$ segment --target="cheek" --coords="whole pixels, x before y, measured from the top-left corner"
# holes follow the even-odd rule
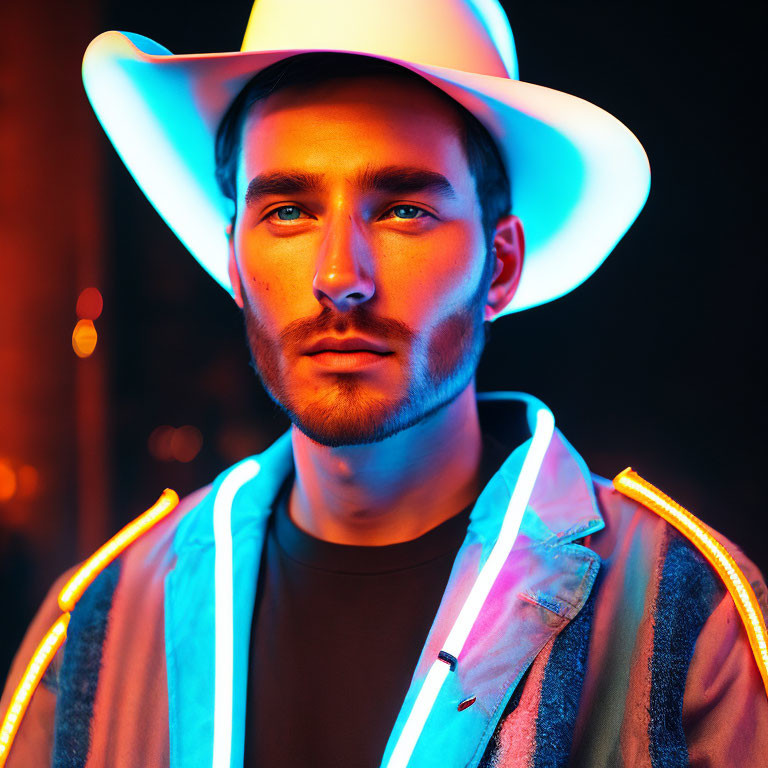
[[[281,327],[297,317],[302,311],[306,314],[311,314],[314,309],[311,285],[311,280],[295,259],[290,259],[274,249],[260,248],[256,238],[245,236],[238,240],[237,249],[244,290],[256,315],[270,325]]]
[[[422,241],[402,244],[382,260],[391,263],[393,269],[388,281],[394,300],[408,312],[414,327],[430,327],[460,309],[476,291],[482,276],[485,256],[483,245],[468,227],[445,226]]]
[[[439,322],[435,327],[429,341],[428,365],[431,376],[440,379],[445,378],[453,373],[464,359],[473,342],[475,325],[473,324],[472,307],[464,307],[453,313]]]

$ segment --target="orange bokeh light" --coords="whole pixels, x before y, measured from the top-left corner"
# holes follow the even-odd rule
[[[72,335],[72,343],[73,349],[79,358],[84,358],[90,356],[95,349],[98,336],[92,320],[88,319],[80,319],[76,325]]]
[[[203,438],[201,433],[196,427],[189,425],[176,428],[168,425],[162,425],[154,429],[148,439],[148,450],[155,459],[166,462],[175,460],[184,463],[192,461],[198,454],[202,448]]]
[[[179,428],[175,430],[171,440],[173,455],[177,461],[185,463],[192,461],[198,454],[202,446],[202,436],[200,432],[196,427],[187,425]]]
[[[0,502],[10,500],[16,493],[18,482],[16,473],[12,467],[7,461],[0,459]]]
[[[169,461],[173,460],[172,438],[174,432],[174,428],[168,425],[163,425],[155,428],[150,435],[148,439],[148,449],[151,455],[156,459],[160,461]]]

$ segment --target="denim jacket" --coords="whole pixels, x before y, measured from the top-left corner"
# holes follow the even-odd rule
[[[535,766],[765,766],[768,753],[768,704],[743,626],[728,592],[701,554],[664,520],[593,475],[557,428],[549,435],[533,475],[529,472],[540,416],[550,413],[537,399],[522,394],[479,396],[482,427],[503,443],[507,422],[521,408],[526,410],[532,438],[515,447],[475,502],[468,529],[381,762],[382,768],[465,768],[527,768]],[[261,454],[233,465],[208,486],[188,496],[169,516],[126,550],[100,574],[73,610],[66,641],[34,695],[10,753],[7,766],[84,766],[90,768],[242,766],[249,639],[262,545],[273,500],[293,465],[289,433]],[[3,710],[37,643],[59,612],[56,606],[57,583],[33,622],[13,666],[2,702]],[[728,544],[765,608],[765,585],[755,567]],[[522,505],[508,551],[498,551],[517,492]],[[464,620],[463,639],[458,654],[446,653],[445,642]],[[476,602],[468,607],[494,561],[494,575]]]

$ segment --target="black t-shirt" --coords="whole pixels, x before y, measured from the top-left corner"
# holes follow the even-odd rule
[[[387,546],[353,546],[324,542],[299,529],[287,514],[287,497],[293,480],[291,476],[280,493],[266,535],[251,635],[245,743],[245,768],[377,768],[381,758],[445,588],[454,559],[466,533],[471,506],[415,540]],[[485,473],[490,475],[504,457],[492,450],[492,464]]]

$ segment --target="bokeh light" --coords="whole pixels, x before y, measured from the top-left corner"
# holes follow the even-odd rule
[[[175,430],[171,440],[173,455],[176,460],[185,463],[192,461],[199,453],[203,442],[201,433],[196,427],[188,425],[179,428]]]
[[[72,335],[72,343],[73,349],[79,358],[85,358],[91,355],[95,349],[98,336],[92,320],[88,319],[80,319],[76,325]]]
[[[148,449],[150,454],[156,459],[160,461],[173,461],[172,439],[174,431],[173,427],[167,425],[163,425],[155,428],[150,435],[148,441]]]
[[[187,425],[176,428],[168,425],[161,425],[154,429],[148,439],[148,449],[150,453],[156,460],[167,462],[175,460],[184,463],[192,461],[199,454],[204,440],[201,433],[195,426]]]
[[[81,292],[77,300],[76,309],[77,318],[84,319],[95,320],[101,315],[103,308],[103,298],[101,293],[96,287],[88,287]]]
[[[11,499],[15,494],[18,486],[18,481],[16,473],[10,463],[4,459],[0,459],[0,502],[7,501]]]

